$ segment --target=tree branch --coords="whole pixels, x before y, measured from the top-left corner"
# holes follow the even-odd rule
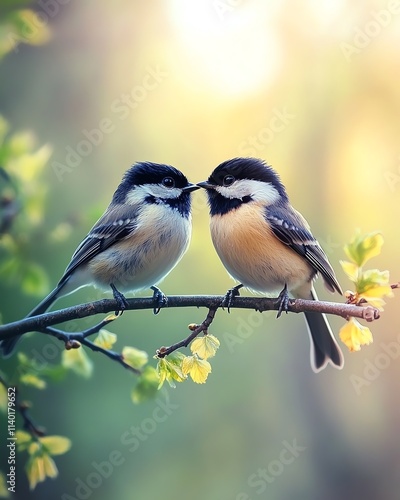
[[[76,319],[80,319],[98,314],[113,312],[118,309],[118,303],[113,299],[104,299],[93,302],[79,305],[27,318],[0,326],[0,340],[11,338],[28,332],[35,331],[43,332],[47,328],[53,325]],[[336,315],[344,318],[353,317],[363,319],[369,322],[378,319],[380,315],[379,310],[371,306],[362,306],[340,303],[297,299],[289,301],[288,312],[298,313],[303,312],[316,312]],[[204,307],[210,310],[216,310],[221,307],[224,296],[169,296],[166,308],[197,307]],[[249,297],[236,297],[230,309],[253,309],[260,312],[279,309],[279,300],[275,298]],[[127,310],[134,310],[153,309],[154,303],[152,298],[132,298],[127,300]]]

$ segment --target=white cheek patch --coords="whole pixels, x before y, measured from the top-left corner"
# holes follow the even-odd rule
[[[142,203],[143,203],[144,198],[146,197],[146,193],[143,188],[143,186],[138,186],[128,192],[126,196],[126,202],[127,204],[136,205]]]
[[[272,204],[279,200],[280,195],[276,188],[270,183],[247,179],[240,180],[236,180],[231,186],[217,186],[216,191],[226,198],[231,199],[240,199],[249,196],[255,201],[263,202],[268,205]]]
[[[142,203],[147,196],[152,196],[158,199],[176,199],[182,194],[182,190],[179,188],[167,188],[160,184],[146,184],[142,185],[136,186],[133,190],[129,191],[126,197],[126,203],[134,205]]]
[[[146,184],[148,185],[143,185],[143,189],[150,195],[154,196],[155,198],[166,199],[176,199],[182,194],[182,190],[179,188],[168,188],[160,184]]]

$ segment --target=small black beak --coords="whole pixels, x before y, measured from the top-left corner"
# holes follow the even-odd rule
[[[202,182],[197,183],[197,186],[206,189],[215,189],[215,185],[210,183],[211,182],[206,181],[202,181]]]
[[[182,188],[182,191],[185,192],[191,192],[196,190],[200,187],[195,184],[191,184],[191,183],[186,186],[187,187]]]

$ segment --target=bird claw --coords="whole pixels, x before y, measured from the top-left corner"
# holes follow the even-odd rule
[[[222,308],[227,308],[228,313],[230,313],[230,308],[233,304],[235,297],[240,296],[240,292],[239,291],[243,286],[244,285],[240,284],[228,290],[223,299],[222,304],[221,303]]]
[[[153,313],[156,315],[160,312],[161,308],[166,306],[168,301],[167,297],[158,287],[154,286],[150,287],[153,291],[153,303],[154,301]]]
[[[286,283],[283,289],[280,293],[277,299],[278,304],[279,304],[277,316],[277,319],[281,316],[282,312],[288,313],[288,308],[290,300],[289,294],[288,293],[287,286]]]
[[[113,292],[113,296],[116,301],[118,305],[118,309],[119,310],[115,311],[115,315],[118,316],[122,314],[124,310],[128,307],[128,302],[124,295],[115,287],[116,286],[112,284],[110,285],[111,287]]]

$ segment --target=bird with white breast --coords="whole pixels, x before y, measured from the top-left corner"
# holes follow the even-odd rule
[[[70,262],[54,290],[29,313],[28,317],[35,316],[43,313],[58,299],[88,285],[92,285],[104,289],[111,289],[117,302],[119,311],[123,311],[128,304],[123,293],[134,292],[148,288],[153,290],[154,310],[156,314],[166,302],[166,297],[156,286],[178,263],[188,248],[191,236],[191,207],[190,192],[199,188],[189,182],[184,174],[172,166],[149,162],[139,162],[132,166],[125,174],[104,214],[95,224],[73,254]],[[0,342],[0,350],[5,357],[11,353],[19,337],[15,337]]]

